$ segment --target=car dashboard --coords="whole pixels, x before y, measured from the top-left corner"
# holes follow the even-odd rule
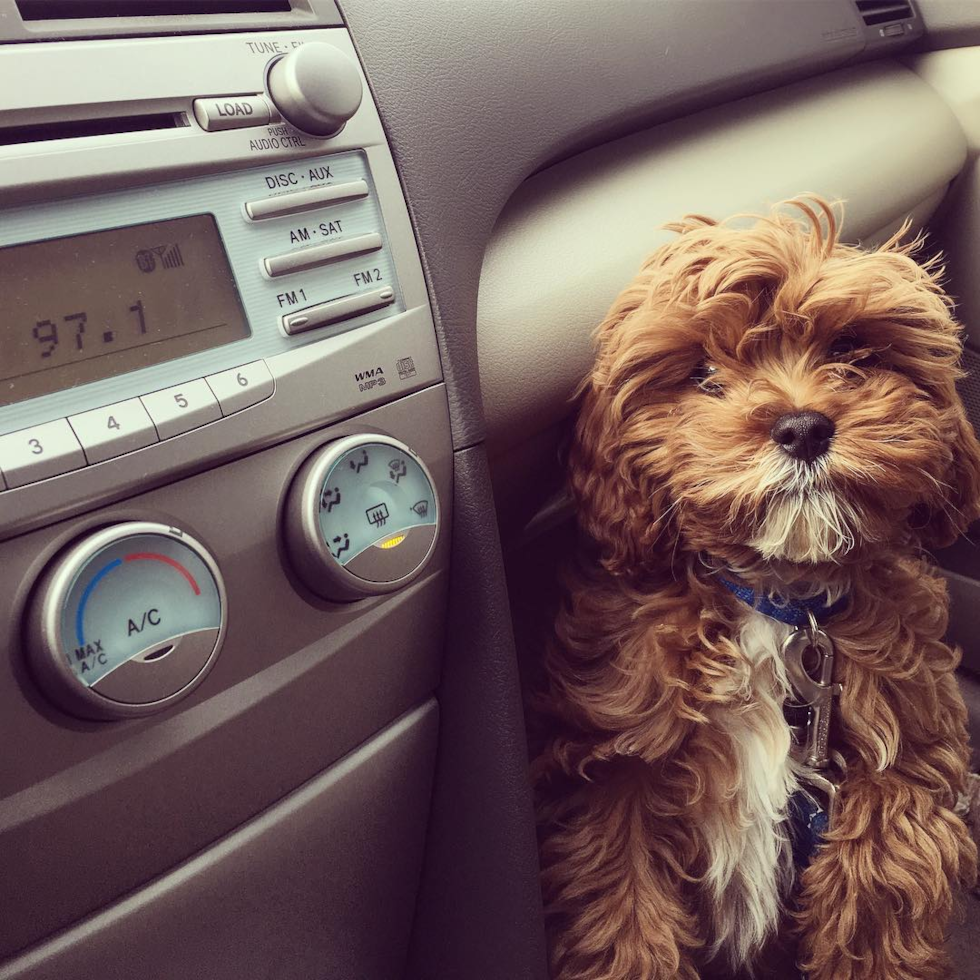
[[[576,387],[591,359],[590,335],[614,297],[664,235],[660,226],[691,211],[724,217],[809,190],[845,202],[845,238],[872,244],[910,217],[947,250],[973,368],[980,358],[980,295],[970,266],[976,235],[980,17],[952,0],[889,3],[843,0],[732,3],[425,0],[0,0],[0,730],[0,979],[210,977],[512,980],[547,976],[522,704],[544,633],[561,532],[571,525],[560,460]],[[975,636],[980,571],[967,544],[945,556],[962,643]],[[974,422],[980,426],[980,396],[963,387]]]

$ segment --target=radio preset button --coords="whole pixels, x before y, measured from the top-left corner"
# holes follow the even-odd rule
[[[221,418],[221,411],[212,390],[202,378],[143,396],[141,400],[154,423],[161,439],[167,439],[191,430]]]
[[[249,407],[270,397],[274,391],[274,380],[265,362],[260,360],[246,365],[209,376],[205,379],[216,397],[224,415],[229,415]]]
[[[323,244],[264,259],[265,269],[269,276],[274,278],[315,268],[350,257],[376,251],[382,248],[383,241],[379,233],[369,233],[344,240]]]
[[[210,98],[196,99],[193,104],[194,115],[201,127],[207,131],[220,131],[268,124],[271,120],[271,113],[269,105],[261,95],[245,95],[220,98]]]
[[[395,297],[394,291],[390,286],[381,289],[355,294],[307,308],[282,317],[283,328],[288,335],[295,335],[391,305]]]
[[[365,180],[357,180],[347,183],[337,184],[296,192],[289,193],[276,197],[249,202],[245,204],[246,213],[251,220],[260,220],[284,216],[366,198],[370,190]]]
[[[84,451],[89,464],[95,464],[158,442],[157,431],[138,397],[126,401],[73,416],[68,420]]]
[[[86,460],[80,444],[67,420],[61,419],[0,437],[0,464],[10,489],[19,487],[84,467]]]

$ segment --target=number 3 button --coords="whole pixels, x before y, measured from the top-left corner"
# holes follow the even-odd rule
[[[89,464],[94,464],[145,447],[158,441],[154,425],[139,399],[135,398],[70,417],[69,421],[82,446]]]
[[[10,488],[19,487],[80,468],[85,465],[85,457],[74,433],[66,420],[62,419],[0,437],[0,467]]]

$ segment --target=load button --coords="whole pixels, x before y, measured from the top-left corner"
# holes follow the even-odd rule
[[[269,105],[261,95],[245,95],[220,98],[207,98],[195,100],[193,106],[195,116],[201,127],[207,131],[217,131],[265,125],[272,121],[272,115]]]

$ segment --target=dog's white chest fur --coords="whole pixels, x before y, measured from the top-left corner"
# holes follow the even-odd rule
[[[790,757],[790,734],[782,708],[788,688],[780,647],[792,628],[747,608],[738,641],[745,659],[738,676],[739,687],[731,704],[719,709],[710,720],[730,736],[735,784],[731,798],[705,813],[704,828],[709,859],[706,884],[712,894],[713,948],[735,966],[748,962],[777,927],[782,901],[792,881],[793,871],[791,850],[784,822],[789,799],[797,787],[796,771]]]

